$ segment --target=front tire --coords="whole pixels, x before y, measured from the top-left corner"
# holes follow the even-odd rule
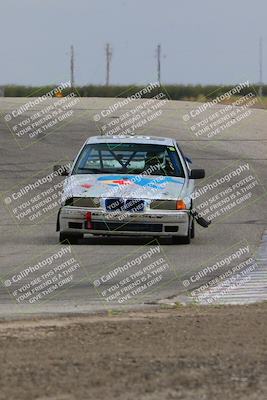
[[[191,239],[190,235],[186,235],[188,236],[173,236],[172,239],[172,243],[175,244],[190,244],[191,240]]]
[[[194,220],[189,220],[189,224],[187,236],[173,236],[172,239],[172,243],[175,244],[190,244],[191,240],[191,238],[194,238],[195,234],[195,229]]]
[[[195,236],[195,222],[193,218],[191,226],[191,238],[193,239]]]
[[[77,244],[78,242],[78,240],[83,238],[83,234],[78,234],[70,233],[60,232],[59,237],[59,242],[63,243],[61,242],[67,241],[71,244]]]

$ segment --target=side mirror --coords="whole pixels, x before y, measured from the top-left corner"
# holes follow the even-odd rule
[[[60,176],[68,176],[70,171],[69,166],[67,165],[54,165],[53,170],[53,172],[58,172],[56,173]]]
[[[205,176],[205,170],[203,169],[192,169],[190,175],[189,179],[203,179]]]

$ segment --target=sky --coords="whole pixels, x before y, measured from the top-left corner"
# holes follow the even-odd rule
[[[267,83],[267,26],[266,22],[267,8],[267,0],[70,0],[0,0],[0,42],[1,46],[0,65],[0,84],[44,85],[66,81],[70,79],[70,47],[73,43],[75,50],[75,85],[105,84],[105,46],[108,41],[113,49],[110,79],[111,84],[142,84],[157,81],[156,47],[160,43],[162,47],[161,78],[163,84],[230,84],[246,81],[256,84],[259,80],[259,37],[263,37],[263,80]]]

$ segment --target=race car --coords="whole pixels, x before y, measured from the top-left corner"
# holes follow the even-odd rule
[[[147,136],[94,136],[86,140],[73,163],[69,171],[62,172],[61,175],[68,175],[63,184],[62,201],[57,220],[57,227],[60,242],[67,240],[71,243],[75,243],[86,235],[119,236],[129,236],[172,237],[173,243],[179,243],[188,244],[194,236],[194,220],[192,210],[192,194],[194,190],[194,180],[204,178],[206,172],[202,169],[190,169],[190,160],[184,156],[176,141],[170,138]],[[62,166],[55,166],[53,170],[57,170]]]

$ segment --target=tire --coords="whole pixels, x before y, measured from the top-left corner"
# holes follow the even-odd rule
[[[190,235],[186,235],[188,236],[173,236],[172,239],[172,243],[175,244],[190,244],[191,240],[191,239]]]
[[[190,244],[191,240],[191,238],[193,238],[195,234],[195,231],[194,220],[189,220],[189,224],[187,236],[173,236],[172,239],[172,243],[175,244]]]
[[[59,242],[61,242],[61,243],[67,240],[70,244],[77,244],[79,239],[81,239],[83,238],[83,234],[75,234],[60,232],[59,237]]]
[[[193,239],[195,236],[195,222],[193,218],[191,226],[191,238]]]
[[[191,238],[193,239],[195,236],[195,221],[193,217],[192,216],[191,231]],[[191,211],[193,208],[193,202],[191,202]]]

